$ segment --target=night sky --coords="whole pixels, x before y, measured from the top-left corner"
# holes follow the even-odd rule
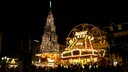
[[[71,2],[65,0],[61,0],[57,1],[53,0],[55,1],[52,1],[52,10],[55,22],[56,30],[56,32],[58,36],[58,43],[63,44],[65,44],[65,39],[72,28],[77,25],[83,23],[89,23],[94,25],[95,26],[106,26],[110,24],[111,23],[115,23],[115,24],[119,23],[123,23],[128,22],[128,15],[126,15],[127,11],[127,4],[116,3],[112,2],[87,2],[89,1],[82,2],[74,1],[74,0]],[[18,43],[23,32],[29,32],[31,36],[32,40],[36,39],[40,41],[44,31],[44,27],[46,23],[46,19],[48,14],[49,8],[49,0],[44,0],[40,2],[36,2],[26,3],[27,2],[8,3],[4,2],[1,8],[1,16],[2,20],[1,21],[1,25],[5,25],[0,27],[2,32],[4,32],[3,45],[4,51],[7,51],[10,55],[10,53],[14,53],[12,55],[16,53],[17,53],[19,45]]]

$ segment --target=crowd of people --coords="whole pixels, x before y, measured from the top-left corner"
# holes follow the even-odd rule
[[[0,71],[1,72],[27,72],[25,71],[30,72],[127,72],[128,70],[128,64],[122,65],[117,64],[117,66],[109,65],[102,64],[100,65],[95,64],[93,65],[86,65],[86,64],[82,66],[82,65],[79,64],[75,65],[72,64],[67,66],[61,65],[57,65],[59,66],[55,68],[51,67],[46,67],[48,66],[40,67],[42,66],[37,67],[36,65],[32,65],[28,68],[27,69],[26,71],[21,70],[21,68],[17,67],[13,67],[9,68],[9,67],[5,65],[1,66]]]

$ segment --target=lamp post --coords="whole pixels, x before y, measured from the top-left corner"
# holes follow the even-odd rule
[[[3,56],[5,57],[2,57],[2,60],[5,64],[8,57],[7,56]]]
[[[7,63],[6,62],[8,58],[9,57],[6,56],[2,57],[2,63],[1,68],[3,71],[3,72],[7,71],[6,70]]]

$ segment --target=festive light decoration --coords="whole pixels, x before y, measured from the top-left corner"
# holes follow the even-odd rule
[[[104,48],[106,47],[104,46],[106,43],[106,38],[105,34],[103,37],[101,32],[102,31],[98,28],[90,24],[79,24],[70,31],[67,38],[66,39],[66,44],[67,44],[65,49],[66,50],[62,52],[60,56],[60,57],[62,61],[60,62],[64,63],[64,62],[66,63],[68,61],[67,65],[68,63],[73,64],[77,64],[77,63],[82,65],[83,66],[85,64],[91,63],[92,64],[100,60],[99,59],[99,58],[104,57],[106,52]]]
[[[41,46],[41,51],[42,53],[51,52],[59,52],[58,45],[56,31],[55,33],[56,29],[55,31],[56,28],[55,28],[53,15],[51,10],[50,10],[48,15],[45,28],[44,33],[44,35],[42,37],[42,42],[40,48]]]

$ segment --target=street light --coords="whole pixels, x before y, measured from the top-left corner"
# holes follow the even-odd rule
[[[34,40],[34,42],[39,42],[39,40]]]
[[[4,60],[4,57],[2,57],[2,60]]]
[[[6,56],[2,57],[2,59],[3,63],[7,63],[8,58],[9,57]]]
[[[7,57],[7,56],[5,56],[4,58],[6,61]]]
[[[2,56],[2,60],[6,60],[7,58],[7,56],[3,57]]]

